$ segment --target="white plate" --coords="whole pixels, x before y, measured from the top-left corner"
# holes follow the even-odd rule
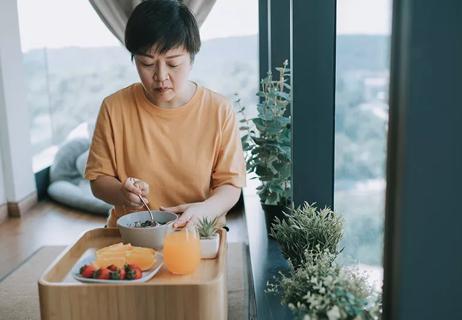
[[[132,280],[111,280],[99,279],[87,278],[80,276],[79,272],[81,267],[86,264],[90,264],[96,260],[96,255],[87,255],[81,258],[76,264],[72,270],[72,275],[76,280],[87,283],[96,283],[117,284],[121,283],[124,284],[145,282],[152,278],[160,269],[163,265],[163,257],[161,253],[157,252],[155,254],[156,264],[150,269],[146,271],[142,272],[142,277],[138,279]]]

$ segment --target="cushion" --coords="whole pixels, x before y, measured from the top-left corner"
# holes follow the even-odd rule
[[[50,183],[62,180],[68,181],[77,185],[83,177],[81,173],[77,170],[76,165],[76,161],[79,156],[83,153],[89,149],[90,141],[85,138],[77,138],[67,142],[62,146],[61,146],[56,155],[53,163],[50,169]]]
[[[50,184],[48,188],[48,193],[51,198],[58,202],[66,205],[70,207],[97,214],[108,216],[109,211],[113,206],[93,196],[91,190],[89,181],[82,179],[78,185],[76,185],[68,181],[56,181]]]
[[[50,184],[47,191],[50,197],[54,200],[73,208],[107,216],[109,211],[113,206],[93,196],[89,182],[84,178],[84,174],[88,157],[90,142],[88,138],[82,137],[74,138],[68,141],[60,148],[55,157],[54,162],[50,168]]]
[[[84,177],[86,166],[87,161],[89,153],[89,150],[87,150],[79,156],[77,158],[75,164],[77,170],[81,176],[82,177]]]

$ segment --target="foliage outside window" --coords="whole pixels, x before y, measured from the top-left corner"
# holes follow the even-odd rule
[[[342,245],[345,249],[339,257],[339,262],[343,265],[353,265],[367,272],[372,283],[380,290],[383,270],[382,266],[385,195],[385,171],[388,116],[389,51],[389,43],[391,7],[391,0],[376,0],[374,4],[361,0],[348,1],[338,0],[337,6],[336,73],[335,138],[335,180],[334,207],[345,219],[345,232]]]

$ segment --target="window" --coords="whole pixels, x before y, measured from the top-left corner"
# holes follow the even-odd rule
[[[34,157],[34,171],[38,171],[50,164],[59,145],[72,136],[87,135],[86,122],[94,122],[104,97],[134,82],[140,81],[127,52],[101,21],[88,1],[72,0],[66,1],[46,0],[38,2],[33,0],[18,0],[18,9],[27,88],[27,102],[31,117],[31,139]],[[226,96],[231,99],[235,93],[239,94],[243,102],[252,109],[256,103],[256,93],[258,86],[258,1],[217,1],[201,30],[203,44],[193,67],[192,79],[205,86]]]
[[[26,97],[30,115],[34,171],[38,171],[50,164],[59,145],[72,136],[88,136],[85,123],[95,121],[103,98],[117,90],[137,81],[137,74],[126,51],[114,36],[109,32],[88,1],[71,0],[67,1],[46,0],[38,2],[31,0],[18,0],[18,8],[26,83]]]
[[[379,290],[382,283],[382,268],[385,191],[385,172],[387,137],[388,111],[389,55],[391,25],[391,0],[338,0],[337,5],[336,85],[335,170],[335,188],[334,199],[336,211],[343,214],[345,220],[344,243],[344,250],[341,256],[342,263],[349,265],[356,265],[367,272],[372,284]]]
[[[247,116],[252,117],[256,115],[257,92],[259,84],[258,73],[258,0],[237,0],[233,1],[217,1],[201,28],[202,49],[197,56],[193,67],[192,78],[202,85],[207,87],[231,99],[237,93],[241,99],[243,105],[247,106],[248,112]]]

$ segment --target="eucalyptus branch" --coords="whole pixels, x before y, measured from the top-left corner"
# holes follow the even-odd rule
[[[286,205],[291,203],[291,174],[290,170],[291,164],[291,132],[290,128],[291,120],[285,111],[291,100],[291,87],[287,84],[289,72],[287,60],[281,68],[276,68],[280,74],[277,80],[273,80],[271,70],[260,82],[261,89],[257,94],[260,98],[257,108],[258,116],[249,120],[245,112],[246,107],[240,105],[240,98],[236,99],[239,111],[243,118],[242,122],[246,125],[240,128],[243,133],[242,142],[244,149],[247,153],[246,158],[248,171],[256,173],[262,183],[257,191],[263,203],[273,205]]]

